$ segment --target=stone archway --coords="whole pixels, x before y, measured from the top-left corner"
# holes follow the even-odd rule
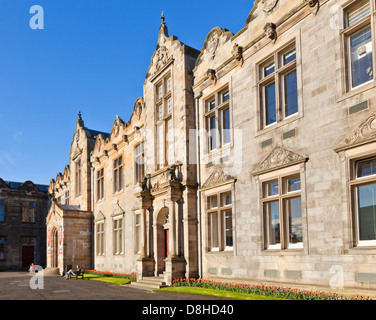
[[[162,274],[165,270],[165,260],[169,254],[169,235],[170,231],[169,214],[169,210],[167,207],[163,207],[159,212],[157,216],[156,223],[156,263],[156,275]]]

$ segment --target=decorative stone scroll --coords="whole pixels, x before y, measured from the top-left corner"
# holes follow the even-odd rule
[[[358,146],[362,145],[367,143],[376,141],[376,112],[375,112],[364,121],[345,138],[334,150],[337,152],[352,148]]]
[[[278,145],[261,163],[258,168],[251,174],[255,176],[278,169],[300,163],[306,162],[308,159],[308,157],[287,149]]]
[[[120,205],[119,200],[117,200],[117,204],[112,214],[111,215],[112,217],[116,216],[123,215],[125,212],[121,206]]]
[[[307,2],[308,6],[310,9],[312,13],[316,15],[318,12],[320,8],[320,4],[319,0],[304,0]]]
[[[209,177],[203,185],[202,188],[203,189],[211,187],[225,183],[236,180],[236,178],[230,175],[226,175],[222,169],[216,169]]]

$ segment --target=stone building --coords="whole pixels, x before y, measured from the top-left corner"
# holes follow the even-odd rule
[[[0,270],[11,269],[28,269],[31,263],[44,267],[46,266],[46,229],[45,220],[48,212],[49,200],[47,190],[48,186],[40,185],[35,185],[32,181],[27,181],[23,183],[4,181],[0,177]]]
[[[136,101],[129,123],[117,117],[110,134],[92,133],[83,161],[86,182],[82,179],[82,187],[88,193],[73,205],[83,205],[79,209],[92,216],[91,236],[93,240],[93,265],[96,269],[123,272],[137,272],[139,277],[164,275],[167,282],[178,276],[200,277],[214,279],[266,281],[333,286],[376,288],[376,187],[375,42],[375,19],[376,5],[374,0],[307,1],[303,0],[256,0],[241,30],[236,33],[217,27],[210,31],[200,51],[190,48],[168,34],[164,16],[159,31],[158,42],[143,84],[144,95]],[[63,196],[63,189],[78,179],[65,173],[58,179],[67,181],[58,188],[52,183],[55,199]],[[63,234],[70,231],[64,226]]]

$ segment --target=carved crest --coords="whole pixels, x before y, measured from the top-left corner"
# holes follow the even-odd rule
[[[222,169],[216,169],[209,177],[203,185],[202,188],[206,188],[218,185],[224,183],[232,181],[236,179],[236,178],[230,175],[226,175]]]
[[[252,174],[254,175],[258,175],[278,169],[289,166],[307,161],[309,157],[302,155],[295,152],[279,146],[277,146],[261,163],[258,167]]]
[[[209,54],[211,59],[213,59],[215,58],[215,54],[219,44],[219,39],[217,35],[213,37],[208,41],[207,47],[206,49]]]
[[[158,71],[168,62],[169,58],[169,54],[167,49],[165,46],[161,46],[157,51],[155,56],[155,60],[154,64],[155,64],[156,71]]]
[[[361,123],[361,125],[352,131],[335,149],[336,153],[337,152],[371,142],[376,141],[376,111],[371,116]]]
[[[279,0],[262,0],[263,8],[263,9],[265,12],[269,12],[273,9],[274,9],[278,1]]]

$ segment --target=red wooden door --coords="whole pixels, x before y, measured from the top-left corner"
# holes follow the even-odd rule
[[[168,257],[169,255],[169,229],[165,229],[164,232],[165,230],[165,257]]]
[[[22,267],[29,267],[31,263],[35,262],[34,261],[34,246],[22,246]]]

